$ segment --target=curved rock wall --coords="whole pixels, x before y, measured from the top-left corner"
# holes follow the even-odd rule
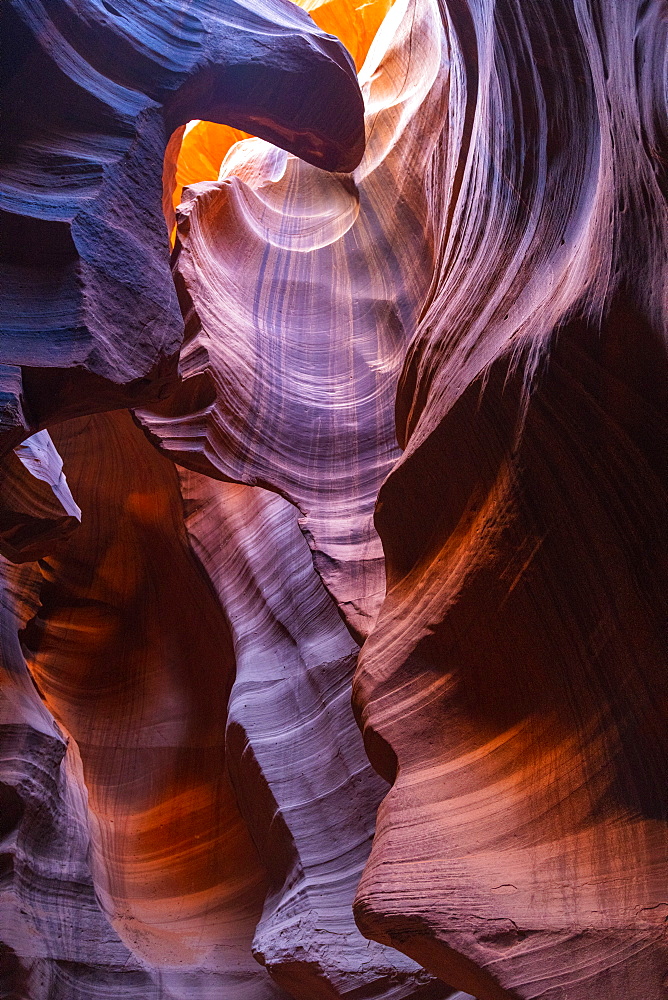
[[[0,536],[0,993],[21,1000],[214,1000],[468,1000],[661,1000],[668,982],[666,580],[666,14],[663,0],[413,0],[304,3],[320,26],[284,0],[151,3],[13,0],[0,13],[2,34],[13,41],[0,83],[8,112],[0,171],[2,258]],[[173,277],[168,273],[169,238],[177,202]]]
[[[449,133],[460,136],[429,205],[441,237],[433,285],[402,374],[397,399],[398,431],[404,453],[380,491],[375,521],[384,545],[389,588],[375,630],[364,647],[354,696],[372,761],[394,786],[381,807],[373,851],[358,893],[355,913],[364,933],[400,948],[452,983],[482,998],[662,997],[666,985],[667,754],[665,645],[666,543],[666,188],[665,47],[667,23],[661,4],[482,3],[448,4],[453,63],[462,88],[451,97]]]
[[[136,5],[132,1],[57,0],[42,4],[13,0],[3,6],[1,28],[6,48],[1,85],[4,124],[0,152],[0,256],[2,299],[2,429],[5,451],[39,426],[72,416],[130,405],[165,394],[174,382],[183,327],[169,272],[162,209],[162,162],[167,141],[174,130],[196,116],[251,130],[328,169],[352,169],[363,151],[362,102],[350,57],[338,42],[318,29],[310,18],[287,0],[256,2],[251,12],[233,1]]]
[[[298,506],[317,569],[358,639],[368,634],[384,592],[382,552],[371,519],[379,486],[398,457],[394,425],[394,400],[403,358],[434,273],[434,235],[424,182],[431,169],[437,137],[431,124],[446,114],[449,81],[447,44],[436,4],[401,1],[390,12],[373,44],[359,78],[366,101],[367,149],[353,176],[330,175],[255,138],[234,146],[222,164],[220,182],[191,186],[180,212],[178,257],[174,270],[188,326],[181,358],[184,384],[162,405],[140,414],[153,439],[182,465],[205,474],[274,490]]]

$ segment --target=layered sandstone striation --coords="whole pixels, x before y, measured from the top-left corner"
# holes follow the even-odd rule
[[[401,378],[397,397],[398,437],[405,451],[380,491],[376,521],[384,546],[389,588],[375,628],[364,648],[355,684],[355,700],[371,759],[394,786],[381,807],[372,855],[357,895],[356,916],[363,932],[400,948],[450,982],[482,998],[657,998],[665,995],[668,960],[666,880],[667,851],[666,524],[666,194],[665,12],[659,3],[448,4],[453,80],[441,184],[431,192],[429,214],[440,236],[437,270]]]
[[[2,381],[0,424],[6,449],[19,442],[29,430],[63,418],[133,404],[165,394],[175,379],[183,327],[169,271],[161,183],[163,156],[171,134],[196,116],[248,129],[328,169],[352,169],[363,151],[362,101],[350,56],[335,39],[324,34],[304,12],[286,0],[259,2],[248,10],[231,0],[183,5],[179,0],[138,6],[128,0],[113,4],[87,0],[32,3],[14,0],[3,6],[1,28],[5,54],[2,71],[3,132],[0,153],[0,229]]]
[[[394,398],[404,356],[433,277],[436,234],[429,215],[425,178],[429,179],[438,135],[432,125],[447,114],[448,55],[437,5],[399,3],[391,10],[372,45],[359,77],[366,104],[367,150],[353,175],[328,174],[254,137],[232,147],[222,164],[219,182],[190,186],[180,209],[175,278],[186,317],[186,339],[181,354],[182,386],[163,403],[138,414],[154,441],[178,463],[206,475],[274,490],[298,507],[316,567],[356,638],[368,635],[384,593],[383,557],[372,521],[377,490],[399,456],[394,425]]]
[[[661,0],[376,0],[289,3],[285,0],[152,3],[12,0],[0,14],[3,38],[11,40],[0,83],[7,112],[0,177],[3,317],[0,338],[0,993],[19,1000],[468,1000],[661,1000],[668,984],[668,767],[666,651],[666,302],[666,17]]]

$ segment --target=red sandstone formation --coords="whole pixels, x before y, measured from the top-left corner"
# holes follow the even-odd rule
[[[363,651],[355,683],[355,701],[371,760],[394,785],[380,809],[374,847],[358,892],[355,914],[364,933],[400,948],[447,981],[485,1000],[511,996],[562,1000],[663,997],[668,983],[667,884],[668,693],[666,667],[666,201],[665,7],[655,3],[486,3],[448,4],[452,80],[446,145],[441,143],[440,184],[430,190],[429,214],[440,237],[433,284],[405,363],[397,398],[398,437],[405,451],[380,491],[376,519],[386,558],[388,588],[378,623]]]
[[[0,16],[9,51],[2,77],[6,124],[0,173],[2,282],[0,565],[0,994],[19,1000],[467,1000],[660,1000],[668,987],[666,579],[666,10],[659,0],[409,0],[303,2],[319,26],[285,0],[134,3],[129,0],[13,0]]]

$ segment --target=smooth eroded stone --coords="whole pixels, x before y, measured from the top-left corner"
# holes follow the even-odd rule
[[[666,270],[666,119],[663,86],[667,24],[661,3],[486,2],[446,3],[452,49],[450,110],[439,150],[441,168],[430,192],[429,216],[443,237],[435,279],[401,377],[396,422],[404,453],[380,491],[376,520],[386,556],[388,591],[376,627],[364,647],[353,689],[371,760],[394,785],[380,808],[374,847],[358,892],[355,912],[363,933],[401,949],[446,980],[484,1000],[607,1000],[616,995],[660,1000],[668,982],[666,873],[668,860],[668,682],[665,668],[667,571]]]
[[[257,0],[249,7],[232,0],[154,3],[53,0],[47,4],[12,0],[1,9],[0,32],[4,50],[0,88],[3,112],[0,166],[0,362],[23,370],[24,419],[19,412],[11,425],[26,419],[31,430],[71,416],[133,405],[163,396],[177,382],[177,364],[183,326],[168,266],[169,247],[162,210],[162,167],[166,145],[174,129],[197,117],[252,131],[329,170],[353,169],[361,158],[364,141],[361,96],[351,58],[338,41],[320,30],[306,14],[287,0]],[[4,437],[4,451],[17,443],[10,426]]]
[[[149,444],[128,413],[119,411],[66,421],[52,429],[70,484],[84,511],[81,525],[67,547],[41,561],[36,610],[22,634],[29,668],[49,710],[75,741],[87,792],[91,861],[97,897],[115,931],[139,965],[165,986],[160,996],[200,1000],[279,1000],[282,994],[252,955],[251,944],[267,890],[267,873],[239,810],[226,768],[225,738],[228,694],[234,677],[234,657],[227,621],[186,539],[176,469]]]
[[[428,180],[441,121],[448,107],[448,44],[435,3],[417,6],[401,1],[389,11],[371,47],[359,79],[366,103],[366,153],[353,175],[328,174],[256,138],[235,144],[226,156],[219,182],[191,185],[181,206],[175,277],[186,321],[186,342],[180,358],[185,381],[167,401],[137,414],[157,444],[181,465],[211,476],[274,490],[292,502],[302,514],[300,523],[313,552],[315,565],[356,638],[363,639],[372,625],[384,593],[384,560],[371,517],[379,486],[399,456],[394,427],[394,398],[402,363],[432,279],[436,236],[428,211]]]
[[[0,553],[12,562],[18,563],[32,561],[41,557],[51,548],[67,539],[80,523],[81,513],[71,494],[62,470],[63,464],[47,432],[43,430],[31,436],[0,460]]]
[[[451,991],[398,952],[363,939],[352,919],[352,899],[374,835],[375,810],[387,787],[370,767],[350,706],[350,682],[358,650],[315,570],[308,546],[299,528],[296,509],[283,498],[262,489],[216,481],[185,470],[180,475],[188,532],[195,551],[208,573],[230,623],[237,666],[229,703],[226,747],[227,763],[240,807],[268,871],[269,889],[253,943],[253,951],[279,985],[297,1000],[334,1000],[352,995],[376,1000],[445,1000]]]

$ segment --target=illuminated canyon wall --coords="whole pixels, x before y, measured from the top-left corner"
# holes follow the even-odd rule
[[[113,0],[12,0],[1,9],[3,134],[0,176],[0,477],[0,996],[20,1000],[659,1000],[668,995],[667,344],[668,14],[663,0],[307,0],[302,11],[287,0]]]

